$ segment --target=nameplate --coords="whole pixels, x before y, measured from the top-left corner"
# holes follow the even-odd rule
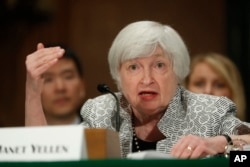
[[[0,161],[61,161],[87,159],[87,153],[84,130],[83,126],[79,125],[70,125],[68,126],[50,126],[28,127],[22,127],[0,128]]]

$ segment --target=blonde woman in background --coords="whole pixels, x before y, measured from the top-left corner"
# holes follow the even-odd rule
[[[217,96],[225,96],[232,100],[236,104],[237,108],[237,117],[244,121],[246,119],[245,108],[245,101],[244,88],[240,74],[240,73],[235,64],[227,57],[217,53],[207,53],[205,54],[200,54],[193,57],[191,61],[190,68],[190,72],[185,81],[184,80],[184,84],[188,90],[196,93],[200,93],[209,94]]]

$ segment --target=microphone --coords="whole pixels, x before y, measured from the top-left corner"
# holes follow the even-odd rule
[[[97,88],[99,92],[104,93],[111,93],[111,94],[114,92],[111,92],[109,87],[107,86],[109,85],[103,84],[98,84]]]
[[[116,115],[116,120],[115,124],[116,128],[116,131],[119,132],[120,128],[120,108],[119,101],[117,97],[114,92],[112,92],[108,86],[109,85],[103,84],[98,84],[97,89],[100,93],[109,93],[113,95],[116,101],[116,103],[117,111],[115,117]]]

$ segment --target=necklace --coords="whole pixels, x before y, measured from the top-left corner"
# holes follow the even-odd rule
[[[140,148],[138,139],[136,135],[134,124],[132,121],[133,136],[133,152],[140,152]]]
[[[132,126],[133,137],[132,142],[132,152],[140,152],[141,151],[140,148],[138,139],[136,134],[135,127],[135,122],[134,118],[135,120],[134,116],[135,118],[133,111],[131,116]]]
[[[154,141],[156,142],[150,142],[142,140],[141,139],[137,137],[135,129],[134,117],[132,114],[132,129],[133,133],[132,146],[132,152],[140,152],[144,150],[155,150],[156,148],[156,143],[158,142]]]

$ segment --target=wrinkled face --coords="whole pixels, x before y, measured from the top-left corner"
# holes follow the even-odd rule
[[[44,80],[44,87],[42,93],[42,102],[46,115],[50,114],[51,116],[55,116],[62,117],[67,116],[71,114],[75,114],[78,110],[82,103],[85,96],[85,92],[83,80],[79,75],[75,65],[72,60],[68,59],[60,59],[57,63],[45,72],[43,76]]]
[[[121,89],[124,95],[134,110],[138,111],[144,114],[150,115],[165,110],[169,103],[172,98],[175,94],[177,86],[177,82],[176,75],[174,74],[171,61],[165,56],[162,49],[158,47],[153,54],[147,57],[138,58],[126,61],[122,63],[120,69]]]
[[[230,89],[223,78],[208,64],[205,62],[201,62],[195,66],[190,76],[189,80],[188,89],[193,92],[197,93],[212,94],[210,95],[221,96],[225,96],[229,98],[231,98],[231,93]]]

